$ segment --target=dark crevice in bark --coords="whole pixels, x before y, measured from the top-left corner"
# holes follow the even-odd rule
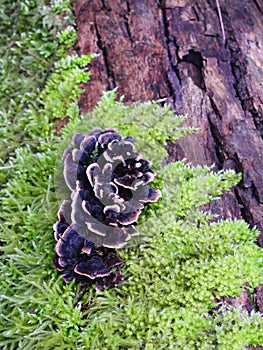
[[[130,26],[129,26],[130,10],[130,6],[129,1],[126,0],[127,14],[123,16],[124,20],[125,27],[131,44],[132,47],[133,45],[133,38],[131,34]]]
[[[199,51],[195,51],[191,49],[188,52],[188,54],[184,55],[182,59],[183,61],[188,62],[193,64],[200,69],[204,68],[203,67],[203,59],[201,53]]]
[[[124,20],[125,20],[124,22],[127,33],[131,44],[133,47],[133,39],[131,34],[129,25],[128,20],[128,19],[125,15]]]
[[[243,176],[243,168],[242,163],[241,163],[237,153],[235,152],[233,156],[234,161],[235,165],[234,169],[236,173],[242,173]]]
[[[249,94],[245,79],[246,75],[247,75],[246,64],[242,58],[242,50],[238,46],[237,42],[236,42],[234,37],[232,35],[232,38],[228,39],[227,46],[231,54],[231,59],[230,63],[234,79],[233,85],[236,92],[236,95],[240,101],[243,111],[247,111],[251,110],[252,106],[252,97],[249,96]]]
[[[176,80],[175,75],[172,71],[165,73],[165,83],[166,83],[169,94],[169,98],[171,99],[172,103],[172,107],[176,106],[175,105],[174,88],[174,84]]]
[[[203,69],[204,67],[203,62],[203,58],[201,52],[190,49],[187,54],[182,57],[182,62],[187,62],[193,65],[193,73],[191,76],[194,82],[198,87],[204,91],[206,91],[204,76]]]
[[[177,81],[179,83],[179,87],[181,85],[182,81],[180,74],[180,72],[178,66],[179,65],[174,65],[173,68],[173,70],[175,74]],[[177,59],[180,64],[180,62],[179,57],[178,59]]]
[[[98,29],[98,26],[96,21],[96,17],[95,15],[94,25],[96,33],[97,39],[97,45],[100,50],[101,50],[105,66],[106,72],[108,79],[106,80],[108,80],[106,89],[109,90],[110,90],[116,87],[115,78],[114,79],[114,74],[110,69],[107,55],[107,51],[103,43],[102,38]]]
[[[169,46],[171,44],[169,29],[169,24],[165,8],[163,1],[159,1],[159,7],[161,11],[161,24],[165,40],[165,45],[167,56],[169,69],[167,73],[166,74],[166,82],[170,96],[171,97],[173,102],[173,107],[174,105],[175,107],[177,98],[178,92],[180,88],[181,81],[177,64],[181,61],[180,60],[178,56],[178,49],[175,40],[172,43],[176,48],[177,62],[178,62],[175,66],[172,61],[172,55]]]
[[[217,165],[220,170],[223,169],[224,161],[225,161],[223,148],[222,139],[222,138],[218,129],[213,123],[209,114],[208,116],[208,121],[211,133],[215,142],[215,150],[218,161],[218,163]],[[216,115],[216,112],[215,113]]]
[[[263,139],[263,115],[253,107],[249,111],[253,117],[254,123],[257,129],[260,133],[260,134]],[[252,101],[254,100],[251,97]]]
[[[220,121],[222,121],[222,117],[219,111],[219,110],[216,105],[212,97],[210,95],[209,97],[209,101],[210,99],[211,106],[215,114]]]
[[[237,186],[234,190],[237,201],[240,206],[240,210],[242,218],[249,224],[250,228],[253,228],[255,224],[249,208],[248,206],[245,198],[243,198],[239,192],[239,188]]]

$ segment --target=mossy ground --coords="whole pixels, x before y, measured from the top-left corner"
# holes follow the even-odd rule
[[[177,128],[184,117],[174,117],[168,107],[159,108],[157,103],[133,104],[129,107],[114,101],[116,92],[108,92],[91,116],[80,116],[76,100],[79,93],[78,83],[90,77],[84,68],[92,57],[67,56],[67,48],[74,43],[76,36],[73,25],[70,2],[53,0],[50,5],[41,0],[23,1],[18,5],[6,0],[1,5],[1,50],[7,49],[1,60],[1,158],[1,196],[0,227],[1,252],[0,275],[1,291],[0,348],[5,349],[218,349],[242,349],[247,345],[263,345],[262,318],[259,313],[248,314],[236,309],[210,314],[212,300],[223,295],[237,296],[247,282],[251,290],[263,281],[263,252],[255,243],[258,231],[249,229],[244,221],[221,221],[210,223],[211,215],[199,209],[239,181],[241,177],[230,171],[214,174],[210,168],[194,167],[182,162],[162,166],[161,159],[166,156],[165,143],[167,138],[176,139],[191,131]],[[148,208],[137,225],[144,238],[139,244],[123,249],[125,283],[117,287],[99,293],[93,288],[85,290],[73,283],[66,285],[51,263],[55,243],[52,230],[58,208],[54,179],[54,170],[64,144],[68,142],[73,132],[79,129],[88,131],[95,126],[106,127],[117,127],[123,135],[133,135],[137,142],[137,147],[145,157],[151,159],[158,174],[154,185],[162,189],[163,199]],[[62,131],[61,136],[55,136],[55,119],[68,117],[70,122]],[[45,62],[53,62],[52,71],[43,89],[39,88],[49,67]]]

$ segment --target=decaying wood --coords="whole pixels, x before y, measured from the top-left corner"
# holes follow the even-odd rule
[[[80,54],[98,53],[99,57],[92,62],[90,68],[92,79],[84,85],[85,91],[79,100],[81,111],[86,112],[92,110],[101,96],[103,91],[118,86],[120,95],[125,95],[126,102],[166,98],[178,114],[188,114],[187,125],[200,127],[200,131],[193,136],[185,138],[169,149],[173,160],[184,157],[194,164],[215,164],[217,169],[233,169],[243,174],[243,179],[231,194],[225,195],[221,203],[214,206],[214,211],[224,217],[242,217],[252,226],[256,225],[263,232],[262,208],[263,204],[263,146],[262,142],[263,130],[263,86],[262,82],[263,68],[263,19],[263,6],[261,2],[249,0],[229,2],[225,0],[220,3],[226,38],[225,46],[222,36],[216,1],[208,0],[201,0],[190,2],[186,0],[168,0],[164,1],[148,0],[112,0],[108,1],[86,0],[77,0],[74,5],[78,32],[78,49]]]

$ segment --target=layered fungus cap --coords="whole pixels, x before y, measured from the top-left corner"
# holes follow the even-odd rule
[[[97,290],[101,290],[108,286],[114,286],[120,283],[123,278],[119,271],[115,269],[123,263],[122,259],[117,254],[115,249],[103,247],[98,247],[92,242],[84,238],[69,225],[66,220],[64,215],[65,211],[70,210],[70,201],[64,201],[58,213],[59,219],[54,226],[55,236],[57,243],[55,249],[56,254],[52,262],[56,269],[60,272],[67,283],[71,282],[74,279],[81,284],[88,286],[95,282]]]
[[[63,173],[66,185],[71,193],[71,198],[63,202],[59,211],[59,219],[54,226],[55,237],[58,241],[55,250],[57,254],[53,264],[61,271],[67,283],[75,277],[77,281],[87,284],[87,279],[91,280],[95,279],[99,281],[101,286],[117,283],[121,278],[116,271],[112,272],[122,261],[117,256],[113,248],[120,248],[126,245],[131,238],[139,234],[134,225],[146,204],[157,201],[161,195],[160,191],[147,185],[154,179],[155,174],[151,167],[151,163],[147,160],[142,158],[135,150],[133,137],[122,137],[116,129],[107,129],[95,128],[87,134],[75,134],[72,139],[73,147],[67,148],[63,155],[64,169]],[[108,254],[115,254],[112,262]]]

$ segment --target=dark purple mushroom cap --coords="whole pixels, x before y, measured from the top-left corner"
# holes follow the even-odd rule
[[[104,277],[110,274],[110,269],[104,266],[102,258],[99,256],[92,256],[90,259],[79,262],[75,267],[74,270],[77,274],[83,275],[89,277],[90,279],[94,279],[98,277]]]
[[[96,290],[98,291],[102,290],[106,287],[112,287],[116,286],[122,282],[123,281],[123,277],[118,270],[113,272],[111,272],[110,275],[107,276],[103,278],[100,278],[96,284]]]
[[[70,218],[71,214],[71,202],[67,200],[64,200],[62,203],[58,212],[58,219],[59,219],[53,226],[54,232],[54,236],[57,242],[59,240],[62,235],[68,227],[69,226],[68,222]]]
[[[69,225],[62,234],[60,234],[55,250],[56,255],[52,262],[56,269],[60,272],[67,283],[71,282],[75,278],[80,283],[84,285],[90,285],[94,279],[100,290],[101,289],[107,286],[111,286],[113,282],[113,278],[105,279],[102,281],[99,280],[108,276],[114,276],[115,269],[123,263],[122,259],[117,254],[115,250],[103,247],[96,247],[94,243],[85,239],[81,236]],[[62,231],[62,225],[59,220],[55,225],[57,227]],[[60,211],[60,218],[64,225],[65,219]]]
[[[68,148],[64,154],[64,172],[65,180],[72,193],[72,206],[71,221],[78,233],[87,239],[104,246],[120,248],[126,244],[132,236],[138,235],[137,230],[132,226],[137,220],[146,203],[157,201],[162,194],[159,190],[149,187],[148,183],[153,181],[155,174],[150,167],[151,163],[140,156],[135,150],[133,138],[121,136],[116,129],[104,129],[96,128],[86,135],[78,134],[74,135],[72,142],[76,149]]]

